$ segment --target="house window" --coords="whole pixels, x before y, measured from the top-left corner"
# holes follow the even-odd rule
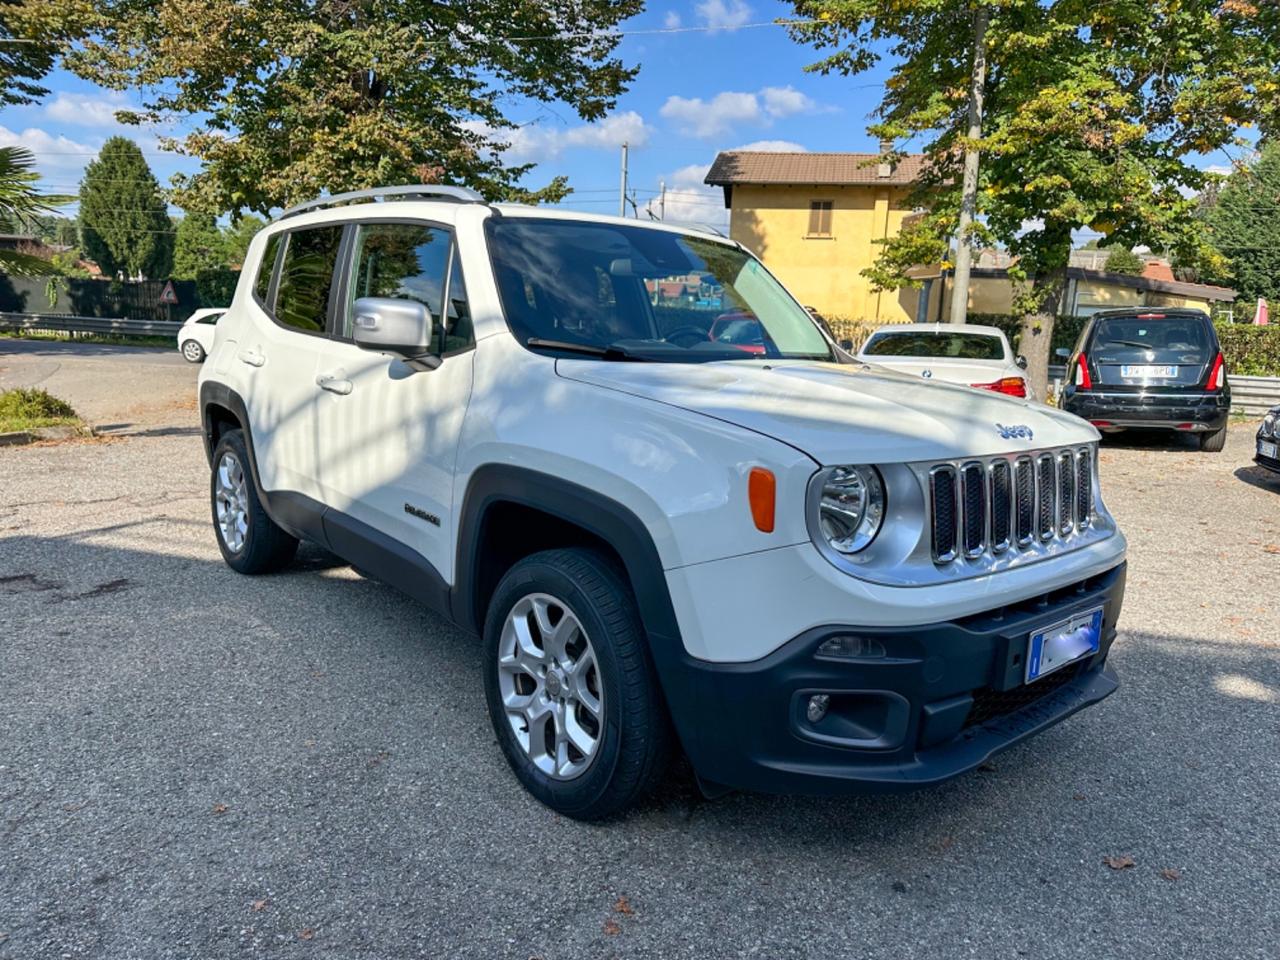
[[[808,237],[831,237],[833,201],[829,200],[816,200],[810,202]]]

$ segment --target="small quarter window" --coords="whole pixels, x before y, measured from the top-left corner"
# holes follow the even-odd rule
[[[475,344],[474,331],[456,244],[453,253],[447,292],[448,302],[446,313],[446,324],[443,332],[441,352],[446,354],[467,348]]]
[[[810,210],[808,235],[816,237],[829,237],[832,233],[833,200],[816,200],[810,202]]]
[[[340,225],[292,230],[288,235],[277,288],[274,315],[284,325],[308,332],[324,332],[342,232]]]
[[[275,265],[281,234],[274,234],[267,240],[262,258],[259,265],[255,286],[255,292],[259,300],[270,309],[268,298],[271,280]]]

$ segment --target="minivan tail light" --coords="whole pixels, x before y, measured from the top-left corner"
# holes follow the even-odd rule
[[[1225,375],[1223,354],[1219,351],[1211,367],[1205,383],[1206,390],[1221,390],[1224,385]]]
[[[1075,372],[1075,382],[1076,386],[1086,389],[1091,389],[1092,385],[1088,368],[1087,357],[1083,351],[1077,356],[1077,364]]]
[[[1025,381],[1019,377],[1006,377],[992,382],[971,384],[973,388],[985,389],[1011,396],[1025,398],[1027,394]]]

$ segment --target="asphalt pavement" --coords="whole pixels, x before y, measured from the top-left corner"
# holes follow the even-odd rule
[[[1104,445],[1103,492],[1131,540],[1128,595],[1112,660],[1124,684],[1117,694],[956,782],[908,796],[823,799],[736,794],[708,803],[678,767],[657,796],[623,820],[589,827],[552,814],[520,789],[495,744],[483,702],[477,643],[389,588],[362,578],[323,551],[305,548],[293,570],[265,578],[240,577],[221,564],[210,525],[205,464],[189,395],[160,396],[148,429],[124,438],[0,449],[0,958],[544,958],[1276,958],[1280,949],[1280,481],[1249,465],[1253,428],[1235,427],[1221,455],[1158,439]],[[108,381],[119,357],[100,356],[85,369]],[[131,360],[167,376],[169,361]]]

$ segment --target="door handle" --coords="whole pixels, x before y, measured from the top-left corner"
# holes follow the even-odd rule
[[[260,353],[250,350],[245,350],[238,353],[238,358],[245,364],[255,367],[260,367],[264,365],[265,361],[265,357]]]
[[[328,374],[322,374],[316,377],[316,384],[322,389],[340,395],[347,395],[351,393],[353,388],[352,381]]]

